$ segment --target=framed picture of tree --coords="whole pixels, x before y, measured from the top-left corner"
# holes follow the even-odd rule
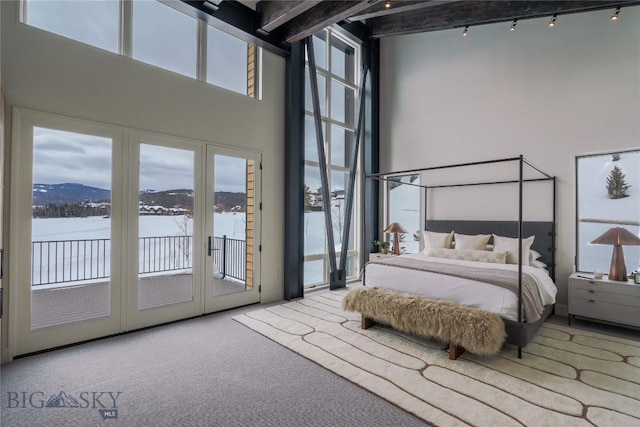
[[[608,273],[612,255],[612,246],[590,243],[613,227],[621,227],[640,237],[640,150],[628,150],[601,154],[576,156],[576,211],[577,215],[576,226],[576,271]],[[637,271],[640,265],[640,246],[623,246],[626,272]]]

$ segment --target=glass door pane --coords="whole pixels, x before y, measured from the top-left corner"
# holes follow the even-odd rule
[[[194,296],[193,261],[194,257],[193,238],[194,190],[194,152],[189,150],[141,143],[140,148],[138,225],[138,310],[146,309],[192,301]]]
[[[212,221],[207,243],[208,266],[207,271],[210,293],[208,310],[213,311],[259,301],[258,276],[258,266],[259,246],[257,242],[259,205],[258,183],[259,177],[258,160],[233,153],[229,155],[219,154],[220,148],[210,146],[209,164],[212,165],[211,185],[207,191],[211,202],[207,204],[210,212],[208,216]]]
[[[111,316],[111,185],[112,142],[110,138],[38,127],[33,127],[33,147],[31,249],[31,330],[35,330]]]

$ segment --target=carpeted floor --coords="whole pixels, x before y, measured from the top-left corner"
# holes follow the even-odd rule
[[[524,350],[522,359],[518,359],[515,348],[505,347],[496,357],[478,357],[466,352],[456,361],[450,361],[442,343],[403,334],[385,327],[361,330],[359,314],[341,311],[341,300],[348,290],[341,290],[234,316],[236,320],[303,356],[365,388],[430,423],[442,426],[600,426],[605,427],[640,426],[640,342],[586,331],[559,324],[547,322]]]
[[[31,427],[154,426],[189,427],[194,426],[237,427],[320,427],[425,426],[424,422],[386,401],[232,320],[231,316],[256,309],[247,307],[197,318],[15,360],[0,367],[1,396],[0,427]],[[45,407],[51,398],[51,404],[64,406]]]

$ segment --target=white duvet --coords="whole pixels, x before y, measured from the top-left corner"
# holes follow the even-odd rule
[[[518,321],[518,298],[516,293],[498,286],[482,282],[441,274],[374,263],[366,265],[365,280],[365,286],[374,286],[418,295],[437,300],[446,300],[469,307],[483,309],[497,314],[503,318]],[[557,289],[546,270],[529,266],[523,266],[523,271],[533,276],[537,282],[540,295],[544,305],[555,304]],[[491,269],[517,270],[519,265],[489,263],[430,257],[423,253],[400,255],[404,257],[436,261],[440,263],[458,264]]]

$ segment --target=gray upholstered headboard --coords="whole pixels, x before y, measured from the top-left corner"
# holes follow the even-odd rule
[[[454,231],[459,233],[472,235],[477,234],[496,234],[502,236],[516,238],[518,237],[518,221],[481,221],[459,220],[426,220],[425,225],[426,230],[437,232],[449,232]],[[531,248],[543,256],[539,259],[546,264],[552,279],[555,280],[555,227],[554,223],[550,221],[544,222],[537,222],[523,221],[522,226],[523,234],[522,238],[526,238],[532,235],[536,236]],[[493,243],[490,239],[489,243]]]

